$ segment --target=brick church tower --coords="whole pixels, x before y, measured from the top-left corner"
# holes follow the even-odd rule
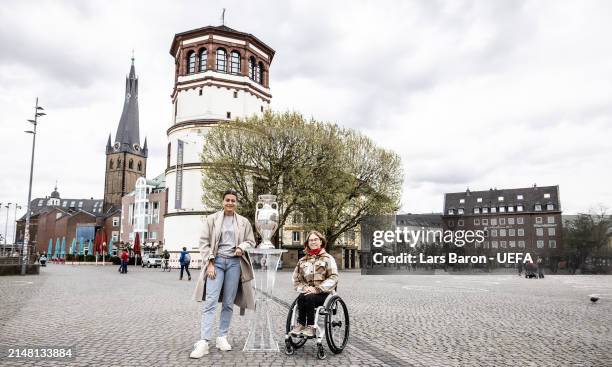
[[[123,110],[116,134],[114,144],[111,143],[111,135],[109,134],[106,151],[105,187],[104,192],[104,212],[106,213],[113,208],[120,209],[122,196],[134,190],[136,181],[139,177],[146,176],[146,165],[148,152],[146,137],[143,146],[140,145],[139,130],[138,85],[138,79],[135,72],[134,59],[133,57],[129,74],[126,78],[126,89]]]

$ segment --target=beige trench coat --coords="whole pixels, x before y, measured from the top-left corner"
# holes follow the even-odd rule
[[[251,224],[248,219],[234,212],[236,216],[234,223],[236,246],[244,251],[240,262],[241,274],[241,278],[234,303],[240,308],[240,315],[244,314],[245,309],[255,309],[255,304],[252,286],[253,272],[250,260],[246,250],[251,247],[255,247],[255,243],[254,236]],[[206,266],[209,260],[214,259],[217,254],[219,244],[221,237],[221,232],[224,214],[223,210],[208,215],[205,221],[199,243],[199,250],[203,260],[203,266],[194,291],[193,298],[199,302],[204,300],[206,295],[206,281],[207,279]],[[223,295],[221,291],[219,298],[220,303]]]

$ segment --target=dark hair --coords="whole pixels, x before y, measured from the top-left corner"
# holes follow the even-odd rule
[[[225,199],[225,196],[228,195],[233,195],[237,197],[235,198],[238,198],[238,194],[236,190],[230,189],[223,191],[222,199]]]
[[[186,251],[186,247],[182,247],[183,251]]]
[[[313,234],[320,238],[321,242],[321,248],[325,248],[327,243],[327,241],[324,235],[321,233],[315,230],[313,230],[309,232],[304,242],[304,247],[307,249],[309,249],[308,245],[309,239],[309,237]]]

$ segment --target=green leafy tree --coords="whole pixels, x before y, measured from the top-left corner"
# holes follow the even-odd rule
[[[313,120],[307,121],[298,113],[275,113],[268,111],[261,116],[219,124],[206,135],[201,158],[204,164],[202,185],[204,204],[213,209],[220,208],[220,195],[226,188],[233,188],[239,192],[240,213],[253,219],[258,195],[268,193],[276,195],[280,213],[279,229],[293,213],[299,213],[301,220],[307,228],[317,229],[325,233],[331,243],[348,230],[355,228],[365,216],[389,213],[397,209],[403,178],[400,158],[393,152],[379,148],[368,138],[352,130]]]

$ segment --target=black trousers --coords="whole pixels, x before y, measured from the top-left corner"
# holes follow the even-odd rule
[[[191,277],[190,273],[188,268],[189,268],[190,263],[183,263],[185,264],[181,264],[180,277],[181,280],[183,277],[183,270],[185,270],[189,278],[190,277]]]
[[[302,293],[298,297],[297,301],[298,309],[298,323],[305,326],[314,324],[314,317],[315,309],[319,306],[323,305],[325,300],[329,293],[323,293],[316,294],[310,294],[306,295]]]

